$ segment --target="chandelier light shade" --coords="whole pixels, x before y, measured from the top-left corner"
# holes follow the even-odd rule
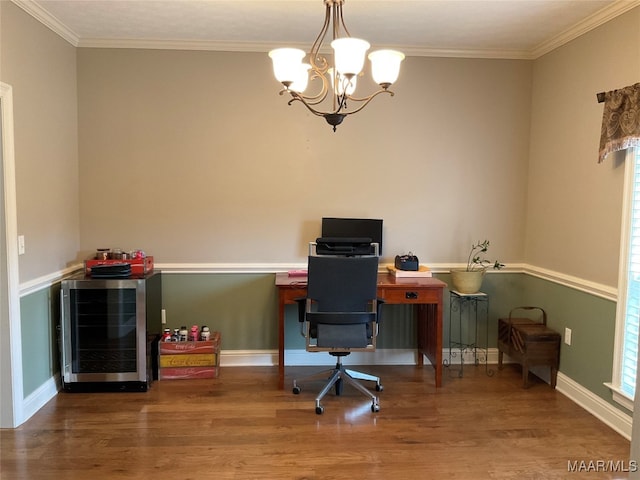
[[[301,64],[301,68],[297,68],[297,73],[295,78],[293,82],[289,87],[289,89],[295,92],[300,93],[305,91],[307,87],[309,78],[309,74],[308,72],[311,67],[311,64]]]
[[[269,56],[272,60],[275,78],[285,87],[280,92],[281,96],[287,93],[291,96],[288,105],[298,100],[315,115],[324,117],[335,132],[346,116],[359,112],[375,97],[382,93],[395,94],[388,88],[398,79],[401,61],[405,58],[403,53],[393,50],[380,50],[372,52],[368,55],[371,65],[372,78],[381,88],[367,96],[361,97],[354,96],[357,83],[357,77],[362,75],[370,44],[364,40],[351,37],[344,23],[342,9],[345,0],[324,0],[325,8],[325,18],[323,26],[308,55],[308,63],[304,63],[306,54],[303,50],[292,48],[279,48],[269,52]],[[331,64],[321,51],[325,51],[324,45],[326,36],[331,28],[332,34],[331,48],[334,50]],[[309,87],[315,88],[315,91],[305,93]]]
[[[386,85],[387,87],[396,82],[399,75],[401,61],[404,59],[404,55],[400,52],[392,50],[379,50],[369,54],[368,58],[371,62],[372,70],[372,76],[375,82],[382,86]]]
[[[358,75],[364,67],[366,51],[370,48],[370,44],[363,40],[354,38],[344,37],[332,41],[331,46],[334,51],[334,61],[336,70],[343,75]]]
[[[298,78],[302,69],[302,60],[306,54],[303,50],[291,48],[280,48],[269,52],[269,56],[272,58],[274,70],[274,74],[277,80],[288,87]]]

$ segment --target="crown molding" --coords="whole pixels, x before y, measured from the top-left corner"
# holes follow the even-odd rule
[[[10,0],[16,5],[47,27],[71,44],[73,47],[78,47],[80,40],[79,36],[54,16],[45,10],[37,3],[25,0]]]
[[[234,52],[266,52],[270,49],[263,43],[255,42],[231,42],[184,40],[150,39],[113,39],[85,38],[80,39],[77,46],[83,48],[109,48],[132,49],[151,49],[174,50],[209,51]],[[303,49],[307,47],[297,47]]]
[[[272,49],[282,46],[301,49],[307,51],[309,44],[291,44],[281,45],[272,43],[268,44],[257,42],[226,42],[204,41],[168,40],[152,39],[109,39],[87,38],[80,39],[77,46],[83,48],[107,48],[140,49],[183,50],[202,51],[240,52],[253,53],[266,53]],[[530,52],[522,50],[478,49],[463,49],[429,48],[396,45],[398,46],[384,46],[403,51],[407,56],[422,57],[467,58],[506,59],[532,60],[533,56]]]
[[[116,39],[82,38],[59,20],[44,9],[37,3],[26,0],[10,0],[15,4],[70,43],[73,47],[94,48],[188,50],[238,52],[266,52],[278,45],[256,42],[227,42],[149,39]],[[529,50],[484,49],[458,49],[400,46],[393,47],[403,51],[407,56],[428,57],[469,58],[534,60],[624,13],[640,5],[640,0],[617,0],[569,29]],[[305,50],[309,45],[289,45]]]
[[[536,59],[575,39],[584,34],[640,5],[640,0],[617,0],[617,1],[588,17],[571,28],[548,40],[540,44],[530,52],[533,59]]]

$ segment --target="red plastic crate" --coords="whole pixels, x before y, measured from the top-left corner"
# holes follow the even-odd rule
[[[132,275],[144,275],[152,272],[154,268],[154,256],[148,256],[141,259],[111,259],[103,260],[93,259],[85,261],[85,273],[90,276],[91,272],[91,267],[99,265],[109,265],[126,263],[131,265]]]

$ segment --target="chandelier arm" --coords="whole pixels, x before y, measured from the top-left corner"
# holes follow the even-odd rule
[[[294,92],[290,92],[292,97],[288,102],[288,105],[291,105],[294,101],[298,101],[302,103],[310,112],[317,116],[324,116],[327,115],[323,112],[319,111],[315,109],[311,106],[312,104],[307,103],[303,97],[298,94]]]
[[[383,88],[379,90],[366,97],[361,97],[347,96],[347,100],[360,103],[361,102],[367,102],[371,100],[371,99],[379,94],[383,93],[387,93],[391,95],[389,96],[394,96],[394,92],[390,90]]]
[[[289,106],[293,100],[297,100],[301,101],[306,105],[316,105],[320,103],[325,99],[326,93],[322,96],[323,95],[319,95],[312,97],[306,96],[299,93],[293,91],[288,88],[284,88],[279,91],[279,95],[283,95],[287,93],[291,95],[292,99],[288,102]]]
[[[357,99],[350,97],[341,100],[339,107],[335,111],[323,112],[313,108],[314,103],[307,102],[303,96],[295,92],[286,89],[282,89],[281,94],[288,92],[293,97],[288,101],[288,105],[290,105],[295,101],[299,101],[311,112],[315,115],[324,117],[328,115],[336,114],[340,114],[345,116],[357,113],[363,109],[372,99],[381,94],[385,93],[393,96],[395,93],[389,90],[381,89],[366,97]],[[357,109],[349,111],[342,111],[342,109],[346,103],[346,100],[364,102]]]
[[[316,78],[320,79],[322,83],[322,87],[319,92],[315,95],[305,95],[301,93],[296,92],[296,96],[298,96],[305,99],[306,102],[313,105],[321,103],[325,99],[327,95],[329,90],[328,81],[325,75],[320,74],[318,71],[314,70],[314,73],[311,79],[312,82]]]
[[[367,97],[358,99],[355,99],[350,97],[347,99],[359,102],[365,102],[356,109],[346,112],[339,112],[345,115],[351,115],[357,113],[367,106],[370,101],[377,96],[381,94],[386,93],[390,95],[390,96],[394,96],[394,92],[390,91],[391,90],[380,89]]]

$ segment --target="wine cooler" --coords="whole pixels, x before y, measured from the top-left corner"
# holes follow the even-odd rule
[[[157,372],[157,340],[161,331],[161,273],[157,272],[145,276],[117,279],[93,279],[82,274],[62,281],[61,290],[62,301],[61,342],[61,364],[63,388],[67,391],[146,391]]]

